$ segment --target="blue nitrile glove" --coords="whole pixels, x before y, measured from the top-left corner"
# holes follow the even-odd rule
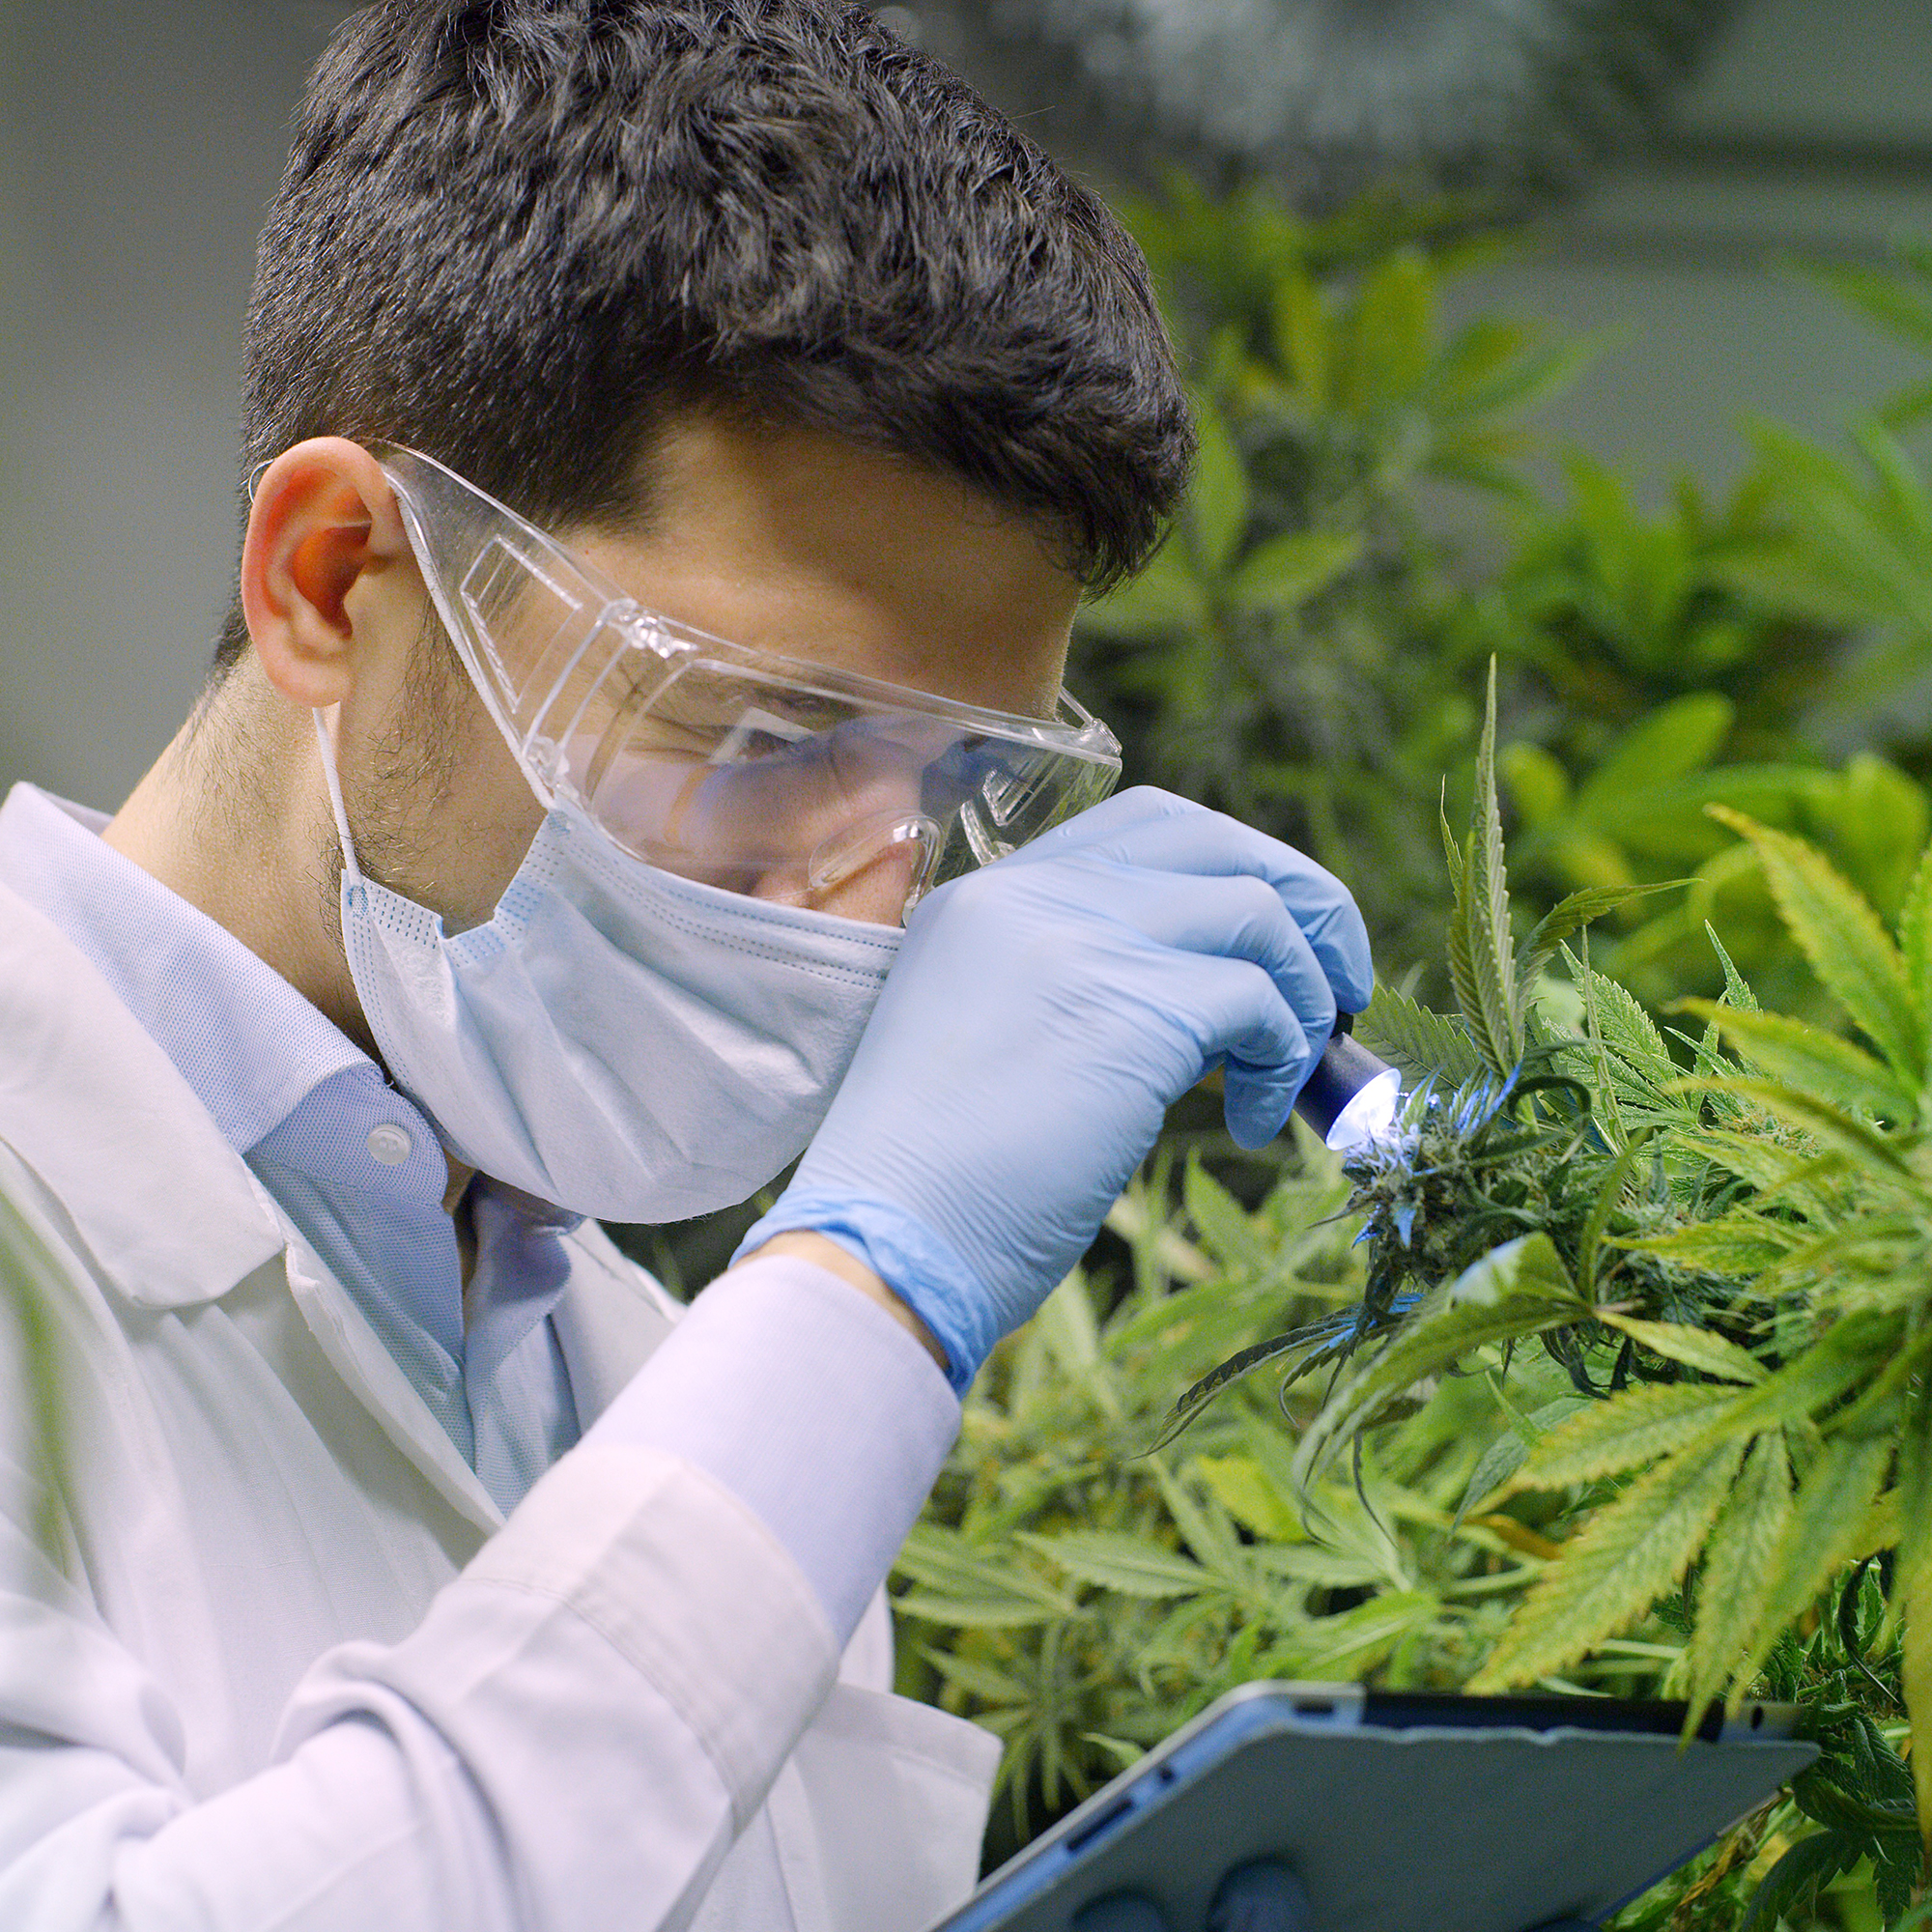
[[[935,890],[910,915],[899,953],[841,1087],[784,1195],[744,1239],[741,1255],[784,1230],[815,1230],[848,1248],[912,1307],[946,1351],[954,1387],[962,1392],[999,1337],[1023,1322],[1079,1259],[1159,1131],[1167,1106],[1224,1061],[1226,1123],[1242,1146],[1259,1147],[1279,1131],[1343,1004],[1359,1010],[1374,983],[1366,932],[1352,898],[1334,877],[1290,847],[1227,817],[1151,788],[1124,792],[994,864]]]

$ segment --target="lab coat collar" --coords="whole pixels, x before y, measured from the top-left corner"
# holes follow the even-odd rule
[[[214,1300],[286,1246],[285,1236],[270,1201],[176,1067],[114,994],[98,970],[52,923],[12,891],[0,885],[0,1138],[64,1206],[100,1269],[138,1307],[173,1310]]]

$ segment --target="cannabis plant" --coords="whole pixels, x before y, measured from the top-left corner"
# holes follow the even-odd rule
[[[1522,1417],[1519,1439],[1498,1444],[1473,1475],[1461,1516],[1538,1495],[1563,1499],[1554,1550],[1471,1682],[1477,1690],[1548,1682],[1672,1599],[1689,1637],[1675,1678],[1694,1722],[1715,1700],[1736,1707],[1850,1566],[1882,1555],[1884,1611],[1914,1740],[1917,1826],[1874,1730],[1853,1722],[1845,1748],[1884,1768],[1838,1808],[1839,1851],[1805,1851],[1812,1879],[1849,1846],[1880,1861],[1881,1894],[1902,1909],[1932,1811],[1932,847],[1922,856],[1893,932],[1814,847],[1720,808],[1757,858],[1784,920],[1847,1023],[1843,1033],[1764,1010],[1718,947],[1730,981],[1723,999],[1683,1003],[1702,1030],[1667,1040],[1633,998],[1566,944],[1607,895],[1582,893],[1546,918],[1520,953],[1513,935],[1494,783],[1492,714],[1467,840],[1448,845],[1457,896],[1448,955],[1461,1011],[1450,1019],[1381,992],[1361,1030],[1421,1077],[1392,1131],[1350,1158],[1351,1205],[1364,1215],[1365,1292],[1354,1307],[1243,1351],[1182,1397],[1169,1437],[1231,1379],[1271,1362],[1327,1378],[1294,1451],[1293,1478],[1304,1495],[1441,1375],[1489,1365],[1502,1400],[1526,1349],[1560,1366],[1580,1406]],[[1562,956],[1572,998],[1539,996],[1543,968]]]
[[[967,1397],[961,1438],[897,1569],[900,1690],[939,1700],[997,1731],[1008,1745],[987,1855],[994,1862],[1225,1690],[1251,1677],[1362,1678],[1437,1689],[1460,1685],[1487,1657],[1537,1566],[1519,1545],[1537,1542],[1512,1519],[1456,1520],[1490,1422],[1491,1394],[1480,1380],[1458,1384],[1402,1427],[1381,1432],[1346,1480],[1315,1484],[1321,1534],[1310,1536],[1287,1441],[1259,1384],[1233,1389],[1175,1453],[1146,1454],[1175,1388],[1276,1321],[1302,1321],[1360,1299],[1364,1278],[1335,1158],[1307,1134],[1236,1179],[1262,1195],[1248,1207],[1199,1158],[1162,1153],[1113,1212],[1120,1275],[1081,1272],[1059,1289],[1035,1322],[1003,1344]]]

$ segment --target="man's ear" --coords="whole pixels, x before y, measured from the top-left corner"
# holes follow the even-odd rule
[[[364,577],[413,560],[392,489],[374,456],[354,441],[334,437],[306,440],[277,456],[256,478],[242,557],[240,586],[247,627],[265,676],[289,700],[310,710],[340,702],[348,694],[371,640],[358,635],[350,609],[351,592]]]

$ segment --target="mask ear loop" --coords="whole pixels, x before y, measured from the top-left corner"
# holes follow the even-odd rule
[[[335,754],[324,709],[315,708],[312,714],[321,753],[321,759],[343,861],[345,880],[352,892],[359,893],[363,886],[363,879],[355,857],[336,764]]]

